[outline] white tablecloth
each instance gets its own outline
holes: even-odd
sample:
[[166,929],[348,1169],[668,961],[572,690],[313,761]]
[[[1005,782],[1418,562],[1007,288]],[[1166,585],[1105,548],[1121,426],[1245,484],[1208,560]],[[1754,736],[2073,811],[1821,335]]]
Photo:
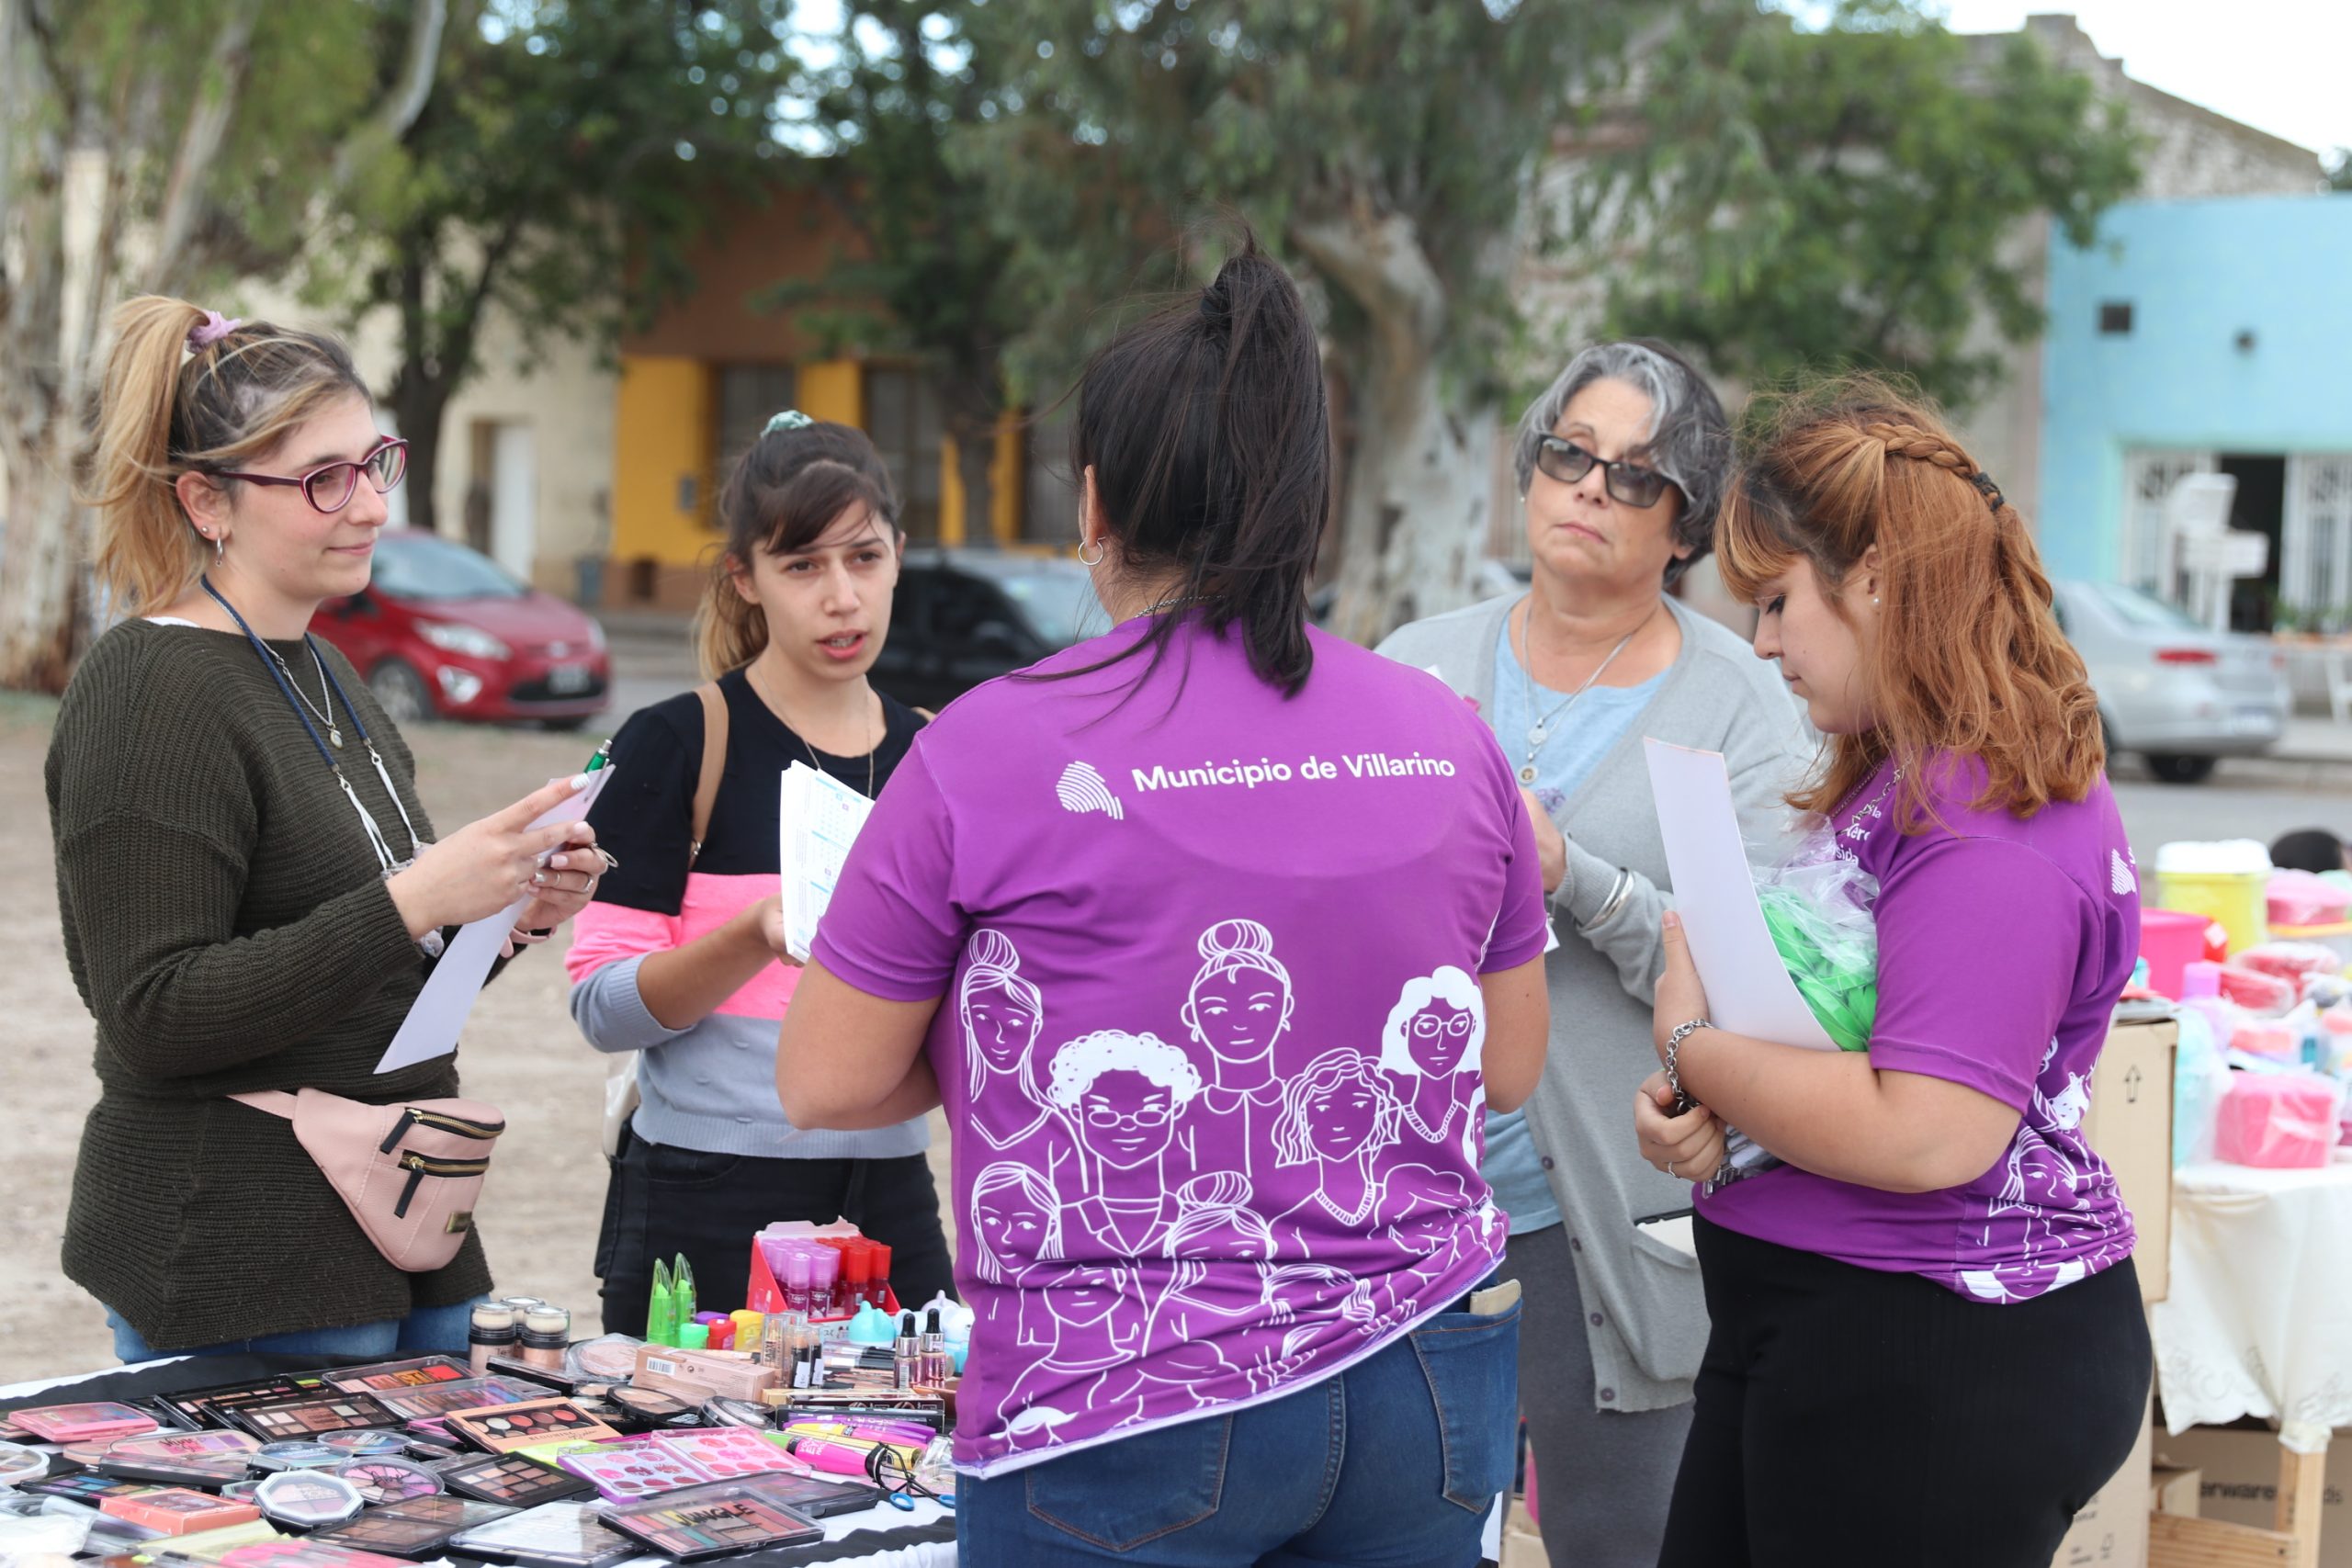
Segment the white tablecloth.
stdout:
[[[915,1499],[912,1513],[884,1506],[820,1521],[828,1540],[839,1540],[861,1529],[887,1530],[930,1524],[948,1517],[948,1511],[930,1499]],[[956,1554],[953,1542],[935,1542],[838,1560],[824,1568],[955,1568]],[[0,1386],[0,1400],[13,1400],[55,1389],[65,1389],[99,1372]],[[133,1371],[185,1359],[171,1357],[107,1371]],[[667,1564],[667,1558],[650,1556],[631,1560],[618,1568]]]
[[2301,1453],[2324,1450],[2332,1427],[2352,1427],[2352,1151],[2339,1150],[2335,1165],[2320,1170],[2267,1170],[2215,1163],[2185,1167],[2175,1178],[2169,1295],[2153,1310],[2160,1390],[2170,1431],[2252,1416],[2280,1421],[2282,1443]]

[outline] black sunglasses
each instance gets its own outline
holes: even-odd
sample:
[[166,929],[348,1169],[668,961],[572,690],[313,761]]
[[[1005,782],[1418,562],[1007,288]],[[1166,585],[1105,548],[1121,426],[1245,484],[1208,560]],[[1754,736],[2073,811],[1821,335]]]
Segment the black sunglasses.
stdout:
[[1545,475],[1564,484],[1575,484],[1598,465],[1603,471],[1607,493],[1622,503],[1640,509],[1656,503],[1672,480],[1654,469],[1620,460],[1606,460],[1563,438],[1547,434],[1540,439],[1535,462]]
[[356,492],[360,474],[364,471],[376,492],[387,493],[401,482],[407,461],[407,442],[386,437],[357,462],[346,460],[327,464],[296,478],[220,469],[216,476],[266,486],[300,486],[308,502],[321,513],[334,513],[346,506]]

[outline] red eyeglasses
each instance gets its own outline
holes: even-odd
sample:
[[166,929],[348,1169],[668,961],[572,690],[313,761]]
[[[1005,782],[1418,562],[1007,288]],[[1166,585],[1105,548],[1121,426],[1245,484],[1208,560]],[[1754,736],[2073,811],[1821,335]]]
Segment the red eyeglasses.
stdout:
[[408,445],[403,439],[385,438],[356,462],[346,460],[327,464],[296,478],[242,471],[219,470],[215,477],[238,479],[259,485],[300,487],[308,502],[321,513],[334,513],[347,505],[356,493],[361,472],[365,472],[374,490],[380,495],[397,487],[404,474]]

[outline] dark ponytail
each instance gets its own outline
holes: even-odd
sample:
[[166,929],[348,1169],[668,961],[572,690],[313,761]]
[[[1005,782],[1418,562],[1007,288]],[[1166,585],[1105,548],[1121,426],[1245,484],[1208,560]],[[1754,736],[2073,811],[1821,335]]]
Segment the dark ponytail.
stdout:
[[[1214,630],[1238,626],[1251,666],[1261,678],[1292,695],[1305,683],[1313,661],[1306,633],[1307,594],[1331,495],[1329,427],[1318,340],[1290,277],[1247,236],[1207,288],[1147,319],[1093,355],[1080,382],[1073,443],[1074,472],[1093,468],[1100,505],[1129,570],[1172,579],[1171,597],[1197,600]],[[1156,660],[1173,630],[1173,617],[1163,616],[1126,654],[1148,649]]]

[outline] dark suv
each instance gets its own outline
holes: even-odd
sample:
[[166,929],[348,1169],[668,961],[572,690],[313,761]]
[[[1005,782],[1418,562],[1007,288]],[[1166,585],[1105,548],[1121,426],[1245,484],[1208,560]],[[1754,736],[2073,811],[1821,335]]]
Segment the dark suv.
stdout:
[[869,678],[876,686],[905,703],[934,710],[987,680],[1023,668],[1079,641],[1111,629],[1084,567],[1066,558],[971,549],[910,549],[905,558],[894,600],[890,630]]

